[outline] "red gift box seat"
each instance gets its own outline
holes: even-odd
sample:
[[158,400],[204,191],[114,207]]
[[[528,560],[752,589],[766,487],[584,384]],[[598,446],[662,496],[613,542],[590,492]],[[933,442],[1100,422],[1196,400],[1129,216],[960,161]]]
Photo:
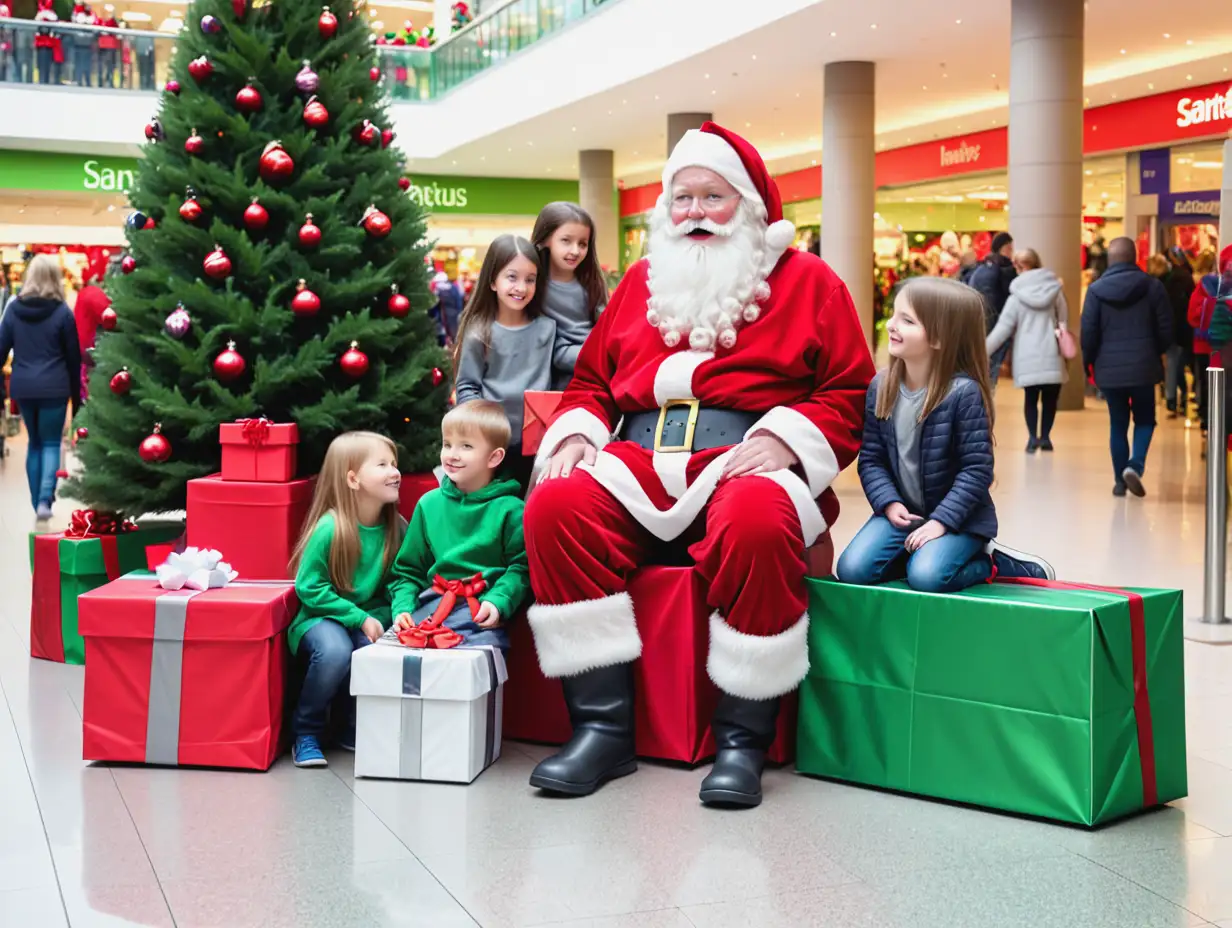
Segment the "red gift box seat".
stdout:
[[225,480],[216,475],[187,481],[187,545],[219,550],[241,579],[287,579],[290,558],[311,505],[315,478],[276,483]]
[[[634,573],[629,588],[644,652],[635,667],[637,753],[641,757],[696,765],[713,756],[715,749],[709,726],[719,693],[706,672],[711,608],[707,605],[704,584],[691,567],[648,566]],[[523,614],[510,624],[511,644],[508,660],[509,679],[505,686],[503,729],[505,738],[561,745],[572,731],[559,681],[546,679],[540,670],[530,627]],[[778,733],[767,758],[774,763],[790,763],[795,757],[797,700],[794,692],[785,698],[778,718]],[[828,532],[809,551],[810,575],[823,576],[830,574],[834,549]]]

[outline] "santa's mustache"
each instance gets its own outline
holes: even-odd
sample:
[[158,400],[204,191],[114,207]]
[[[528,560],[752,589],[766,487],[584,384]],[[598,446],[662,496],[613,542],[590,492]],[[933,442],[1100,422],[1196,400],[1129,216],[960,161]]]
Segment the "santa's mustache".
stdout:
[[736,217],[724,225],[715,222],[707,217],[695,220],[689,219],[668,228],[667,231],[670,237],[676,239],[683,238],[696,231],[703,231],[726,238],[730,238],[736,229],[737,223]]

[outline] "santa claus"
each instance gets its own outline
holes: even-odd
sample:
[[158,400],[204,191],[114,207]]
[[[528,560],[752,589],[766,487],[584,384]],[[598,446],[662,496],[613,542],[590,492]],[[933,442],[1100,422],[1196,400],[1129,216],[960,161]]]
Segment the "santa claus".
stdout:
[[856,312],[844,283],[817,257],[789,249],[795,230],[783,219],[780,195],[758,152],[742,138],[710,122],[684,136],[668,160],[652,222],[648,257],[630,268],[581,352],[571,384],[544,439],[536,465],[540,476],[525,512],[525,532],[536,604],[528,613],[541,667],[546,676],[561,678],[574,731],[564,749],[536,766],[530,784],[564,795],[588,795],[606,780],[635,771],[633,663],[643,650],[626,584],[632,571],[651,560],[661,543],[687,544],[713,609],[707,671],[722,694],[713,721],[717,760],[700,788],[704,803],[758,805],[764,756],[773,738],[780,697],[796,688],[808,670],[805,551],[838,515],[831,483],[859,449],[865,391],[875,371]]

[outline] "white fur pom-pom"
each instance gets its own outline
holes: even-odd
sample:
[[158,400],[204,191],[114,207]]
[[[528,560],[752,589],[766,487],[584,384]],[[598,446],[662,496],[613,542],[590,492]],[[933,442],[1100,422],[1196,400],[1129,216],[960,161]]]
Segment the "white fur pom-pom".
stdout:
[[719,347],[729,350],[735,346],[737,339],[737,333],[735,329],[730,327],[722,330],[719,335],[717,340]]
[[661,317],[658,311],[654,309],[649,309],[646,315],[646,319],[651,326],[658,328],[661,321]]
[[743,309],[742,317],[745,322],[750,324],[756,322],[760,315],[760,309],[755,305],[750,304]]
[[780,254],[786,250],[795,240],[796,230],[793,223],[787,220],[779,220],[768,227],[765,236],[766,245],[773,253]]
[[681,340],[681,336],[680,332],[674,329],[669,329],[661,333],[665,345],[670,348],[674,348],[678,346]]
[[722,299],[721,306],[722,313],[732,316],[736,315],[740,311],[741,301],[731,297]]
[[769,284],[762,280],[755,289],[753,295],[755,301],[759,303],[763,303],[770,299],[771,291]]
[[715,339],[713,331],[711,329],[703,327],[696,327],[691,332],[689,338],[689,345],[692,350],[703,351],[709,351],[713,347]]

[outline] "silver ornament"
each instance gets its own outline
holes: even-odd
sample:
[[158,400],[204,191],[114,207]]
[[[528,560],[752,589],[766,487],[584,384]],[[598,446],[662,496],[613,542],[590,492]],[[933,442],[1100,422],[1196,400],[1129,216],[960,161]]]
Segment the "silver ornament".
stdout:
[[308,61],[304,61],[301,69],[297,74],[295,78],[295,83],[298,90],[304,94],[311,94],[316,92],[319,86],[319,77],[317,73],[312,70]]

